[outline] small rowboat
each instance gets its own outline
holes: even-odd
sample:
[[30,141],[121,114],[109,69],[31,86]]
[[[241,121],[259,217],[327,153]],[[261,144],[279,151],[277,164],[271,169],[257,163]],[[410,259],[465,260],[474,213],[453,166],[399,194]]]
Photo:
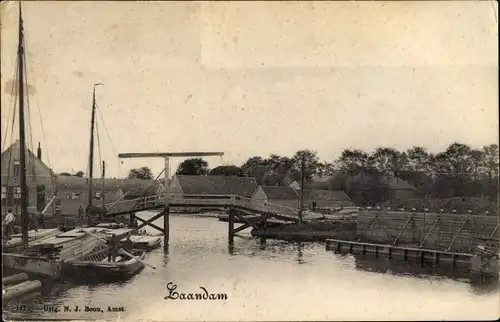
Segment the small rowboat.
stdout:
[[[80,260],[66,261],[62,268],[62,274],[64,278],[73,281],[82,283],[87,282],[113,282],[127,279],[137,274],[146,266],[141,262],[144,259],[146,252],[137,250],[130,253],[136,257],[132,257],[125,254],[120,254],[113,258],[109,255],[109,250],[101,250],[101,251],[91,254]],[[141,260],[140,262],[137,258]]]
[[143,235],[132,235],[122,240],[122,244],[125,249],[130,249],[150,251],[157,248],[161,246],[161,237],[157,236]]

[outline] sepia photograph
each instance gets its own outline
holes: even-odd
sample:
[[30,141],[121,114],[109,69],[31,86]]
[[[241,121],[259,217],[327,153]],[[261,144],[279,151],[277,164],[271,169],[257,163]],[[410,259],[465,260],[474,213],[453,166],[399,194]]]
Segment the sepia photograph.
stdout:
[[498,38],[498,1],[1,1],[0,6],[1,115],[2,319],[6,321],[417,321],[499,320],[500,312],[499,109]]

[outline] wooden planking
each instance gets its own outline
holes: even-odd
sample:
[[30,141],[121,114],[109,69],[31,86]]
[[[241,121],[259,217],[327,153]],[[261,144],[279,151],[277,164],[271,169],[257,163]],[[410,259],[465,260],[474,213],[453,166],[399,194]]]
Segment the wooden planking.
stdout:
[[[458,236],[452,246],[452,250],[467,250],[473,248],[481,242],[475,237],[488,237],[493,231],[498,222],[498,216],[485,216],[450,214],[422,213],[413,213],[413,218],[403,232],[398,240],[398,243],[420,243],[425,237],[437,219],[441,219],[429,236],[425,243],[426,247],[445,249],[450,245],[466,218],[468,220],[463,229]],[[364,235],[364,239],[380,243],[388,243],[398,235],[411,213],[405,212],[365,211],[361,211],[357,217],[357,229],[359,234],[369,225],[371,220],[377,215],[377,218]]]

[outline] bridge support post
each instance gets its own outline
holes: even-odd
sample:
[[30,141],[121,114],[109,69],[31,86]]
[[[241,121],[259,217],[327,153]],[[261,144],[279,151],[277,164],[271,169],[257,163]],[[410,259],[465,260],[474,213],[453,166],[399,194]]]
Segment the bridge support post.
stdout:
[[131,214],[130,212],[129,219],[129,228],[135,228],[136,224],[135,226],[135,214],[133,211]]
[[233,245],[234,243],[234,222],[235,216],[234,211],[235,210],[231,209],[229,210],[229,214],[228,233],[228,241],[229,245]]

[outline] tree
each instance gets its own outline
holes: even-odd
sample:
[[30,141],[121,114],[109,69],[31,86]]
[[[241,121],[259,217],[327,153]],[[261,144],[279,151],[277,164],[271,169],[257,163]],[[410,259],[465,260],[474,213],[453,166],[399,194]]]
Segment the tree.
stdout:
[[148,167],[140,167],[142,168],[132,169],[129,172],[128,178],[131,179],[153,179],[153,174],[150,168]]
[[483,147],[482,152],[482,156],[480,162],[480,171],[486,176],[491,179],[499,178],[499,147],[496,143]]
[[406,153],[402,153],[393,148],[377,148],[372,155],[372,159],[375,167],[379,172],[389,177],[394,175],[403,170],[407,167],[408,161]]
[[303,161],[305,165],[304,177],[305,181],[310,181],[315,173],[316,174],[321,167],[321,163],[315,151],[307,150],[301,150],[297,151],[293,157],[292,156],[293,169],[300,173],[302,168]]
[[342,173],[350,175],[355,175],[362,171],[362,170],[366,170],[372,167],[372,161],[368,154],[362,150],[354,149],[356,150],[345,149],[342,153],[336,162],[339,169]]
[[292,179],[293,175],[292,171],[294,166],[294,160],[288,157],[283,157],[276,155],[272,154],[266,161],[269,165],[270,173],[267,174],[268,181],[273,181],[271,185],[285,185],[287,179]]
[[79,177],[83,177],[85,173],[82,171],[77,171],[75,174],[75,176]]
[[268,162],[261,157],[259,156],[255,156],[250,158],[241,166],[241,168],[245,176],[253,176],[253,172],[257,167],[262,166],[268,166]]
[[448,147],[445,151],[437,154],[433,159],[433,165],[436,176],[434,187],[434,194],[440,197],[463,197],[476,195],[478,191],[477,182],[479,166],[479,162],[482,155],[480,151],[472,149],[467,145],[456,142]]
[[266,177],[270,176],[270,171],[269,161],[264,159],[259,156],[255,156],[248,159],[241,167],[244,176],[251,177],[255,178],[255,179],[259,185],[267,185]]
[[179,166],[176,172],[176,174],[183,175],[207,175],[209,170],[208,169],[208,162],[200,158],[191,158],[183,161]]
[[213,169],[209,172],[209,175],[215,175],[234,176],[243,176],[243,173],[241,168],[234,165],[225,165],[223,166],[219,166]]
[[431,173],[431,160],[432,156],[427,152],[425,148],[416,146],[408,149],[406,153],[408,161],[408,171],[423,172]]

